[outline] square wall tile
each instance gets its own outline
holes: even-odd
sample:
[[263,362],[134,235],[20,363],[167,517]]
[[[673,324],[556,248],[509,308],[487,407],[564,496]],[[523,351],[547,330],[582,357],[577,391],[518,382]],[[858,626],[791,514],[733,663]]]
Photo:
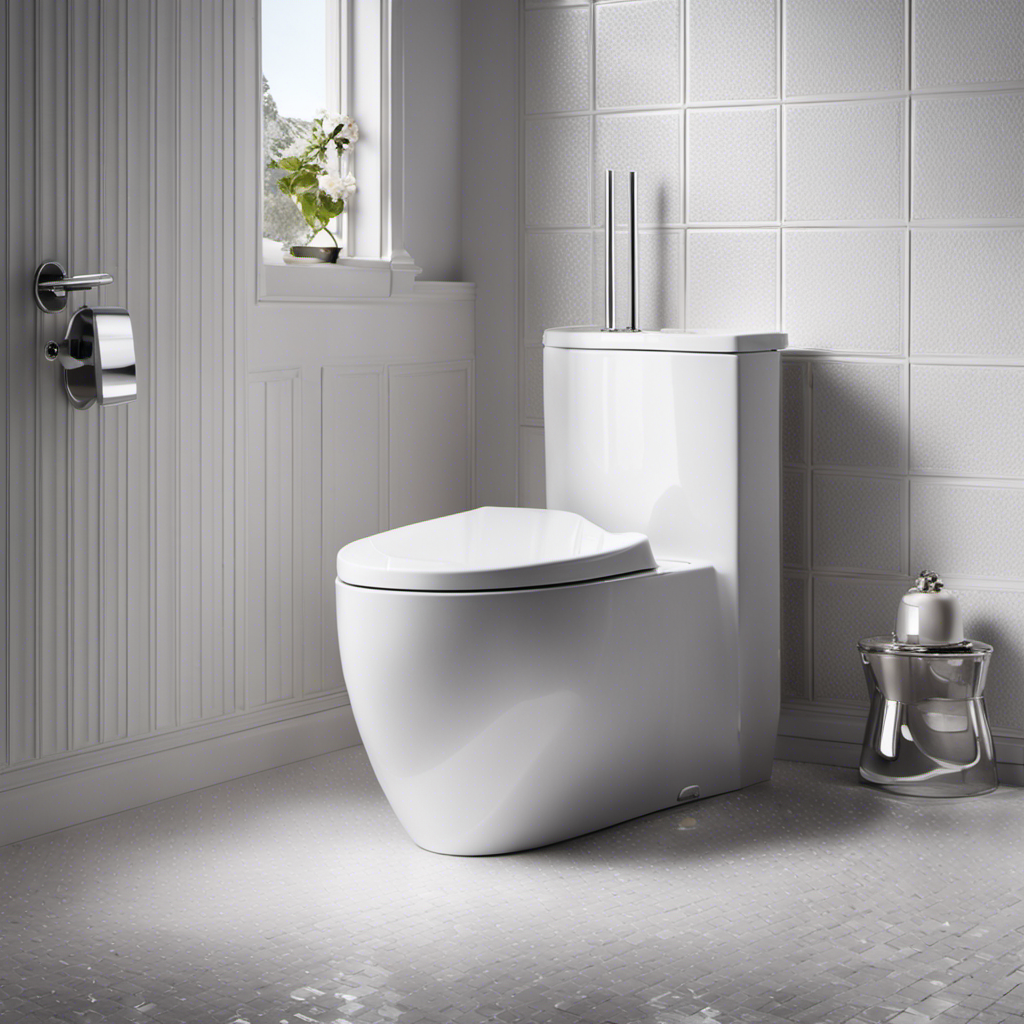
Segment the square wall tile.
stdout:
[[977,589],[954,583],[963,611],[965,635],[992,645],[995,649],[992,657],[984,696],[991,725],[997,728],[1024,731],[1024,688],[1020,685],[1024,676],[1024,591]]
[[1024,81],[1024,4],[1019,0],[914,0],[912,9],[914,17],[914,87],[997,82]]
[[809,699],[811,695],[807,667],[808,608],[809,580],[804,576],[784,575],[782,581],[781,618],[781,686],[783,699]]
[[524,112],[528,114],[590,109],[590,13],[587,7],[528,10],[524,16],[525,53],[524,84]]
[[1024,520],[1024,488],[961,485],[910,478],[910,528],[912,565],[937,567],[941,574],[1024,581],[1024,537],[1020,525]]
[[902,350],[905,237],[904,229],[790,229],[783,232],[784,323],[791,347],[899,355]]
[[595,7],[596,56],[595,61],[597,108],[649,107],[679,104],[681,96],[680,39],[680,0],[634,0],[628,3],[601,4]]
[[1024,229],[939,229],[915,229],[911,232],[910,349],[912,355],[924,354],[987,357],[1024,357]]
[[[640,231],[638,256],[639,266],[639,324],[641,329],[650,330],[682,326],[683,262],[683,231]],[[628,323],[630,295],[628,237],[625,232],[616,232],[616,323],[623,326]],[[604,232],[599,232],[593,235],[593,260],[592,265],[594,303],[589,323],[604,324],[604,287],[605,249]]]
[[676,112],[600,115],[596,117],[593,208],[595,224],[604,225],[606,169],[620,172],[616,174],[616,225],[625,227],[628,217],[628,175],[622,172],[636,170],[638,177],[638,223],[648,226],[662,226],[682,223],[680,114]]
[[853,103],[818,103],[785,106],[785,178],[784,219],[788,221],[835,221],[894,220],[902,217],[904,100],[888,100]]
[[527,341],[540,342],[545,329],[552,327],[580,325],[590,322],[593,305],[591,289],[591,232],[527,232],[525,236],[524,332]]
[[812,513],[813,529],[812,552],[814,568],[907,575],[907,556],[904,543],[906,516],[906,482],[900,478],[876,478],[864,476],[814,473]]
[[856,644],[861,638],[891,634],[898,604],[910,581],[892,581],[818,576],[813,579],[813,638],[814,700],[867,703],[869,696]]
[[858,0],[840,3],[835,0],[786,0],[785,17],[786,32],[785,89],[786,96],[816,96],[895,91],[903,89],[904,41],[904,0]]
[[804,568],[808,565],[807,548],[807,475],[805,470],[786,470],[782,474],[782,539],[781,543],[783,564],[794,568]]
[[686,325],[688,329],[720,328],[730,330],[774,330],[777,323],[778,232],[774,230],[691,230],[687,232]]
[[914,364],[911,368],[910,389],[910,471],[968,476],[1024,477],[1024,367],[988,367]]
[[777,220],[778,107],[763,108],[692,109],[687,112],[686,173],[687,199],[687,220],[691,222],[770,221]]
[[877,363],[821,360],[811,365],[812,425],[812,460],[817,465],[903,470],[905,463],[904,432],[902,415],[903,367],[897,363]]
[[522,349],[522,365],[520,382],[521,398],[521,414],[523,422],[542,423],[544,414],[543,399],[543,346],[526,345]]
[[544,432],[542,427],[524,427],[519,428],[519,460],[518,464],[519,482],[519,507],[546,508]]
[[777,76],[777,0],[688,0],[688,102],[773,98],[778,95]]
[[781,407],[781,450],[783,464],[804,464],[807,460],[807,430],[806,426],[807,406],[807,369],[805,363],[783,356],[781,367],[780,401]]
[[1024,95],[1006,93],[913,99],[913,122],[912,217],[917,220],[946,219],[1024,218]]
[[588,226],[590,217],[590,117],[527,119],[525,127],[525,223],[531,227],[559,227]]

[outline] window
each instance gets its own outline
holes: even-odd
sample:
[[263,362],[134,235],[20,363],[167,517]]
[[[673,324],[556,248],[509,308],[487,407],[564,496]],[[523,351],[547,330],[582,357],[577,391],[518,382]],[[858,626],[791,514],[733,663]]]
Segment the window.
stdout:
[[[402,0],[261,0],[261,45],[260,92],[262,119],[260,162],[262,180],[260,286],[261,299],[313,297],[384,296],[410,289],[418,269],[403,248],[401,207],[403,70],[401,62]],[[346,201],[344,213],[330,227],[343,249],[337,265],[330,269],[284,266],[282,246],[308,240],[310,232],[293,200],[278,190],[277,181],[285,171],[266,167],[306,132],[319,109],[351,115],[360,129],[358,142],[340,161],[336,172],[353,174],[358,190]]]

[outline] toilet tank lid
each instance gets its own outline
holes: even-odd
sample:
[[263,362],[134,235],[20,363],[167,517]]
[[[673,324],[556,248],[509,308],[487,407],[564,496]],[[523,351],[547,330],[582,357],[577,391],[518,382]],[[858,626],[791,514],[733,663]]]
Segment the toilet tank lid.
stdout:
[[611,533],[572,512],[527,508],[483,507],[398,528],[349,543],[337,555],[338,578],[345,583],[372,588],[421,591],[471,591],[524,588],[587,581],[657,568],[647,537],[639,533]]
[[549,347],[575,349],[635,350],[707,353],[730,353],[737,354],[781,350],[788,346],[788,337],[784,332],[733,332],[721,330],[685,330],[674,328],[666,328],[659,331],[605,331],[595,326],[548,328],[543,334],[543,344]]

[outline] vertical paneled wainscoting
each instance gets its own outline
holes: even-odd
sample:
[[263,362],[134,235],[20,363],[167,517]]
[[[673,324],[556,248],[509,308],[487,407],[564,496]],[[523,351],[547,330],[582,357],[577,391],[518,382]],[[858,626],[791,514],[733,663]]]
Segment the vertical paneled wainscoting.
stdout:
[[[0,607],[0,844],[357,742],[333,642],[333,553],[343,541],[401,520],[465,508],[472,500],[472,288],[412,284],[402,296],[360,304],[263,301],[257,293],[260,162],[257,0],[0,0],[0,97],[7,128],[0,136],[4,380],[0,388],[0,472],[5,484],[0,510]],[[42,359],[43,342],[63,337],[70,313],[82,304],[127,306],[133,318],[139,397],[133,404],[74,411],[62,391],[59,367]],[[43,259],[57,259],[73,274],[109,272],[114,284],[73,296],[65,312],[45,315],[34,306],[30,282]]]

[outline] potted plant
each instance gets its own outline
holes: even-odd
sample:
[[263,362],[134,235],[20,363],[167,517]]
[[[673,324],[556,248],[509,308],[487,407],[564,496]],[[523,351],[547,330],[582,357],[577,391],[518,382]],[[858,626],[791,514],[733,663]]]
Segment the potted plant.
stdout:
[[[290,246],[290,255],[303,262],[335,262],[341,249],[329,226],[344,210],[346,202],[356,190],[356,179],[347,171],[350,150],[359,137],[359,129],[351,117],[321,110],[316,113],[307,138],[300,138],[283,151],[277,159],[270,161],[269,166],[285,172],[277,183],[279,189],[296,203],[311,233],[306,244]],[[322,231],[334,242],[334,246],[316,246],[311,244]]]

